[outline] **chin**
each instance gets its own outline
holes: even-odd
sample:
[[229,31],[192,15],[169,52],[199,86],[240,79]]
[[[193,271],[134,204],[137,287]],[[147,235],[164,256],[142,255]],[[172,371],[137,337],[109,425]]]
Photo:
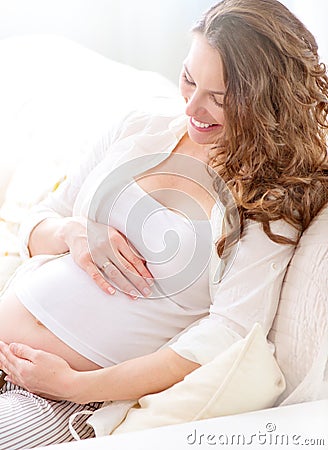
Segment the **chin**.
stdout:
[[212,132],[199,132],[190,127],[188,127],[188,134],[191,140],[196,143],[200,145],[211,145],[216,144],[219,140],[219,134],[216,132],[210,131]]

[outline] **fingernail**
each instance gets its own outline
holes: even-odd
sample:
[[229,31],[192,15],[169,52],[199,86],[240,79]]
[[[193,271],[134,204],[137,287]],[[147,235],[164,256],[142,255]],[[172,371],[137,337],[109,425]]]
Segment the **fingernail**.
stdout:
[[138,298],[138,294],[135,290],[131,290],[129,293],[129,295],[133,297],[134,299]]
[[153,286],[154,285],[154,281],[152,279],[148,278],[146,278],[146,282],[147,282],[149,286]]
[[151,294],[151,290],[147,288],[144,288],[142,291],[143,294],[145,294],[143,295],[147,297],[148,296]]
[[115,293],[115,289],[111,287],[108,287],[108,291],[110,294],[114,294]]

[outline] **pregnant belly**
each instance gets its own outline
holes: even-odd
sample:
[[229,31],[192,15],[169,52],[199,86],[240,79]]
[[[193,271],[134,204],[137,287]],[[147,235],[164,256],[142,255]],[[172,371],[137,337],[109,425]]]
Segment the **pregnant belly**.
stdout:
[[99,366],[81,355],[75,351],[58,338],[44,326],[29,312],[12,292],[7,292],[0,302],[0,340],[9,343],[15,342],[26,344],[36,349],[44,350],[55,354],[64,358],[69,364],[73,368],[77,370],[93,370],[99,368]]
[[117,290],[115,295],[111,296],[103,292],[90,278],[86,273],[75,264],[71,256],[69,254],[46,262],[34,270],[25,271],[11,286],[13,293],[0,303],[0,337],[7,342],[19,341],[34,347],[53,352],[65,358],[71,366],[79,370],[91,370],[99,366],[108,366],[155,351],[193,322],[206,314],[208,310],[208,305],[188,305],[184,306],[167,297],[131,300],[123,293]]

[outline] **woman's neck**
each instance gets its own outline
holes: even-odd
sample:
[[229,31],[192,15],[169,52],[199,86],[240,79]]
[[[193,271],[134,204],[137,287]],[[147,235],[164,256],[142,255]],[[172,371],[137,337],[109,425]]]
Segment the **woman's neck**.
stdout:
[[190,138],[187,132],[179,142],[173,151],[175,153],[183,154],[188,155],[203,162],[207,164],[209,160],[209,154],[210,146],[206,145],[201,145],[196,143],[190,139]]

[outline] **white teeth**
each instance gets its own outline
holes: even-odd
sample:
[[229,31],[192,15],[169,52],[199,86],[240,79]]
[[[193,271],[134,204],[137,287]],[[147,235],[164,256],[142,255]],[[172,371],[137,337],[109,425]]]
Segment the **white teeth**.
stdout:
[[193,118],[191,118],[192,122],[196,127],[201,128],[210,128],[208,127],[212,126],[212,124],[204,123],[200,122]]

